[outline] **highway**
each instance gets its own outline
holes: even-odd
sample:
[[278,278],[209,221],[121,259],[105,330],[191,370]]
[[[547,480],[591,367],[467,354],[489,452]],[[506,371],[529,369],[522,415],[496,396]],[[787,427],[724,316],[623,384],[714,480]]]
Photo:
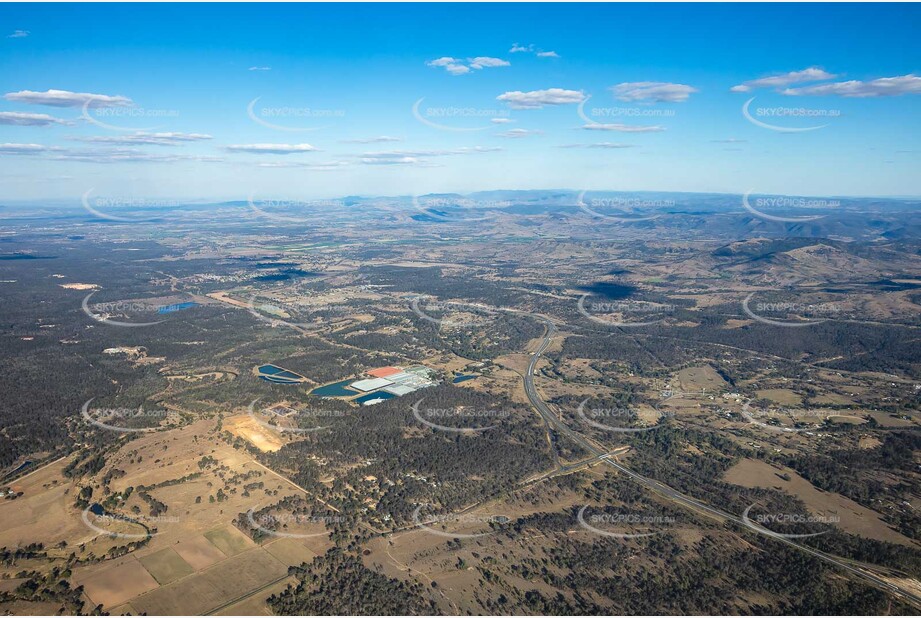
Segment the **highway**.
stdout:
[[729,520],[747,529],[759,532],[776,540],[813,556],[846,572],[865,582],[917,607],[921,607],[921,597],[896,586],[871,572],[853,565],[843,559],[800,544],[763,528],[755,528],[739,516],[733,515],[685,495],[663,483],[636,473],[613,459],[608,453],[608,449],[599,448],[558,418],[540,396],[534,383],[534,377],[537,365],[541,357],[545,353],[557,331],[556,326],[550,319],[540,315],[523,312],[519,312],[536,319],[544,324],[546,330],[543,339],[531,357],[524,377],[524,386],[528,399],[544,420],[548,424],[602,461],[654,492],[689,509],[723,520]]

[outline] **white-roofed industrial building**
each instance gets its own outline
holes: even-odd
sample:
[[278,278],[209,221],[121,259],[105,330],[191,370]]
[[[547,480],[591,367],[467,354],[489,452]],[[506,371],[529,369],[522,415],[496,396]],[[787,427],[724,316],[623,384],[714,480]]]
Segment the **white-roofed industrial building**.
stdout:
[[386,387],[382,389],[385,392],[398,396],[402,396],[410,393],[418,389],[411,386],[400,384],[394,384],[394,385]]
[[373,391],[382,387],[389,386],[393,384],[391,380],[383,378],[373,378],[371,379],[367,379],[361,380],[351,383],[351,387],[360,391],[365,392]]

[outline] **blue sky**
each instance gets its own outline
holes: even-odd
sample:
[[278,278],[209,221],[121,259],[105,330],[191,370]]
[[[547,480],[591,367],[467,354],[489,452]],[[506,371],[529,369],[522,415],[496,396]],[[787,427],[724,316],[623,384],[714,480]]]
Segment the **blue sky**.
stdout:
[[653,5],[486,5],[16,5],[0,7],[0,199],[52,198],[78,201],[84,193],[196,199],[298,198],[535,188],[741,192],[811,195],[921,196],[921,77],[920,9],[915,5]]

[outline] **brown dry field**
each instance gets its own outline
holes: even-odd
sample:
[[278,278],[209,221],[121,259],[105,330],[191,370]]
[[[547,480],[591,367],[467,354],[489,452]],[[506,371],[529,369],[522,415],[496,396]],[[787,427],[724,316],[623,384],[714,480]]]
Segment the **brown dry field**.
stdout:
[[551,399],[562,396],[571,396],[583,398],[594,397],[600,397],[610,392],[610,389],[600,385],[569,383],[564,383],[558,380],[550,380],[537,375],[535,382],[543,396],[548,399]]
[[559,369],[567,377],[572,379],[581,378],[592,379],[601,377],[602,374],[590,366],[593,361],[590,359],[567,359]]
[[875,437],[871,436],[861,436],[858,441],[858,448],[870,450],[879,446],[882,444],[882,441]]
[[231,525],[227,525],[204,533],[205,538],[211,542],[216,547],[225,555],[229,557],[242,553],[254,547],[255,543],[238,529]]
[[915,420],[907,420],[894,417],[886,413],[880,412],[866,412],[867,415],[875,419],[882,427],[903,427],[918,426],[921,422],[917,413],[905,412]]
[[770,388],[756,391],[757,397],[767,399],[780,405],[797,406],[802,403],[802,398],[792,390],[781,388]]
[[845,396],[839,393],[829,391],[811,398],[812,403],[820,405],[855,405],[855,402],[853,398]]
[[[495,368],[488,374],[473,380],[466,381],[453,386],[472,389],[479,392],[504,396],[514,402],[526,404],[528,400],[524,390],[521,375],[512,369],[506,368]],[[500,360],[509,357],[501,357],[496,361],[498,366],[507,366]]]
[[[96,483],[113,467],[126,471],[126,476],[111,481],[111,490],[119,493],[129,486],[153,485],[199,472],[202,476],[178,484],[150,489],[149,493],[169,507],[148,544],[126,556],[73,568],[73,583],[84,586],[88,603],[104,605],[107,611],[171,615],[204,613],[237,601],[286,576],[288,566],[297,565],[325,552],[332,544],[325,535],[308,539],[280,539],[258,546],[233,526],[230,520],[252,508],[257,509],[294,494],[302,494],[293,484],[268,471],[248,455],[227,445],[215,435],[216,420],[202,420],[180,429],[147,433],[125,444],[90,481]],[[85,526],[74,503],[75,490],[60,474],[67,460],[40,469],[15,484],[26,493],[18,500],[0,502],[0,517],[5,522],[0,532],[0,547],[40,541],[47,545],[65,539],[68,553],[82,543],[87,543],[86,550],[102,556],[110,546],[123,545],[125,540],[98,534]],[[235,475],[252,474],[249,478],[228,485],[226,501],[211,503],[207,499]],[[199,468],[198,461],[205,455],[215,458],[224,470]],[[242,497],[242,484],[263,481],[264,489],[252,489],[250,497]],[[119,511],[136,504],[146,511],[146,504],[132,497]],[[270,593],[251,603],[263,605]],[[266,496],[265,489],[279,492],[274,496]],[[23,569],[23,561],[14,568]]]
[[[280,538],[264,544],[264,549],[284,564],[294,565],[312,561],[319,554],[306,546],[305,541],[308,539],[290,538]],[[322,531],[318,526],[314,533]],[[305,534],[312,534],[307,532],[302,532]]]
[[60,604],[56,602],[36,602],[14,601],[16,602],[4,605],[4,609],[9,615],[20,616],[47,616],[56,615],[61,608]]
[[[919,544],[890,528],[877,513],[839,494],[821,491],[800,476],[792,469],[784,467],[775,467],[765,462],[749,459],[744,459],[728,470],[724,477],[727,482],[747,487],[775,488],[801,499],[812,514],[825,517],[837,517],[841,519],[835,525],[846,532],[882,541],[902,544],[918,548]],[[785,473],[791,477],[790,481],[783,480],[777,475]]]
[[86,595],[94,605],[100,604],[106,607],[114,607],[124,603],[143,593],[157,588],[159,585],[155,579],[143,566],[133,554],[114,562],[100,564],[103,568],[93,570],[85,569],[75,570],[73,580],[75,585],[82,585]]
[[209,568],[131,599],[131,604],[137,611],[155,615],[198,615],[215,610],[248,594],[255,590],[287,575],[287,567],[260,547],[254,547],[247,551],[222,561]]
[[223,426],[234,435],[242,438],[264,452],[273,452],[282,448],[286,442],[279,431],[275,431],[260,424],[247,413],[232,416],[225,418]]
[[530,357],[526,354],[513,353],[497,357],[494,362],[498,365],[505,367],[519,374],[524,374],[527,368]]
[[274,615],[266,602],[268,598],[285,590],[290,585],[295,587],[299,581],[293,577],[289,577],[285,579],[267,587],[260,589],[247,598],[232,604],[215,613],[215,615],[228,616],[269,616]]
[[450,353],[439,354],[424,359],[421,364],[449,374],[463,369],[475,361]]
[[754,324],[754,320],[746,319],[727,319],[724,326],[725,329],[735,329],[740,328]]
[[676,376],[680,386],[680,390],[688,392],[699,391],[704,388],[708,392],[716,393],[725,389],[727,384],[723,378],[709,365],[703,365],[701,366],[689,367],[679,371]]
[[202,535],[188,538],[178,542],[173,548],[180,557],[196,571],[204,569],[225,558],[224,554]]
[[[39,469],[12,483],[13,488],[25,494],[16,500],[0,500],[0,547],[13,547],[41,541],[47,548],[65,540],[69,546],[62,550],[49,550],[50,555],[64,557],[74,550],[81,557],[91,552],[100,555],[119,543],[108,537],[102,537],[87,527],[81,519],[81,511],[74,506],[76,490],[73,482],[62,475],[62,471],[70,460],[63,459]],[[11,574],[22,569],[21,565],[14,567],[0,567],[0,574]],[[36,564],[33,568],[47,570],[47,565]],[[85,544],[85,552],[78,551],[80,544]]]

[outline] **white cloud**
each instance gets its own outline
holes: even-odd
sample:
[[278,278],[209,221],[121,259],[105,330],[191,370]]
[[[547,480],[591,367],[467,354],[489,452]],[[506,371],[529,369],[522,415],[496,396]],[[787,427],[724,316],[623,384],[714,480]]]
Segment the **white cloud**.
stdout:
[[728,138],[726,139],[722,139],[710,140],[714,143],[736,144],[741,143],[746,143],[748,140],[733,138]]
[[426,62],[426,65],[432,67],[444,67],[461,62],[461,61],[452,57],[442,57],[437,59]]
[[868,81],[854,80],[790,88],[791,85],[807,82],[826,81],[839,76],[812,66],[807,69],[745,82],[730,89],[734,92],[749,92],[755,88],[768,87],[776,88],[781,94],[789,96],[801,96],[805,95],[820,96],[826,95],[860,98],[904,95],[921,93],[921,77],[911,74],[901,76],[880,78]]
[[102,107],[128,107],[133,105],[132,99],[119,95],[114,96],[88,93],[78,93],[69,91],[52,89],[42,92],[24,90],[3,95],[6,100],[31,104],[59,107],[81,107],[89,102],[89,107],[95,108]]
[[682,84],[663,82],[626,82],[611,87],[610,89],[619,100],[628,101],[673,102],[684,102],[689,98],[690,94],[698,92],[696,88]]
[[837,75],[829,73],[817,67],[811,67],[800,71],[795,71],[753,80],[747,81],[739,85],[733,86],[729,91],[736,92],[749,92],[758,88],[782,88],[797,83],[828,80],[837,77]]
[[611,131],[631,133],[658,132],[666,131],[664,127],[657,125],[628,125],[617,123],[604,124],[602,123],[591,123],[583,126],[581,129],[599,131]]
[[224,149],[230,152],[243,152],[261,154],[281,154],[285,155],[290,154],[318,151],[318,149],[308,143],[295,144],[257,143],[259,144],[228,145]]
[[347,161],[333,161],[316,163],[298,162],[285,161],[279,162],[273,161],[271,162],[260,162],[256,163],[256,167],[267,168],[295,168],[306,169],[314,171],[332,171],[350,165]]
[[577,148],[600,149],[626,149],[638,147],[633,144],[629,144],[605,142],[599,142],[597,143],[585,144],[577,143],[560,145],[559,148],[572,149]]
[[183,161],[220,162],[222,158],[210,156],[176,155],[162,155],[148,153],[140,150],[128,148],[91,149],[73,150],[58,147],[33,144],[3,143],[0,147],[0,155],[48,155],[46,160],[61,161],[69,161],[91,163],[167,163]]
[[449,73],[453,75],[459,75],[469,73],[471,69],[463,64],[461,60],[450,57],[442,57],[425,63],[426,65],[432,67],[442,67]]
[[78,150],[64,151],[51,157],[54,160],[107,164],[116,163],[167,163],[195,161],[202,162],[220,162],[224,160],[219,157],[172,154],[166,155],[148,153],[140,150],[127,148],[117,148],[115,149],[85,150]]
[[535,135],[542,135],[544,131],[519,128],[515,128],[495,135],[508,138],[523,138]]
[[347,143],[368,144],[372,143],[395,142],[403,141],[402,138],[389,136],[375,136],[377,137],[342,140],[342,143]]
[[504,150],[500,147],[492,147],[477,146],[473,147],[464,147],[447,150],[400,150],[368,152],[362,153],[359,157],[370,159],[389,159],[412,158],[418,159],[436,157],[457,155],[478,154],[494,152]]
[[30,155],[41,154],[52,149],[44,145],[36,144],[4,143],[0,143],[0,154],[11,155]]
[[29,31],[17,29],[12,33],[6,36],[8,38],[25,38],[31,35]]
[[431,158],[459,155],[481,154],[502,151],[502,147],[492,147],[477,146],[473,147],[464,147],[447,150],[402,150],[367,152],[358,155],[360,162],[366,164],[395,165],[408,164],[428,165],[427,160]]
[[172,132],[154,133],[139,132],[131,135],[99,136],[73,138],[77,141],[92,143],[102,143],[122,145],[149,145],[170,146],[177,145],[181,143],[203,141],[213,139],[210,135],[204,134]]
[[497,100],[504,101],[513,109],[538,109],[546,105],[555,105],[579,103],[585,99],[585,95],[581,91],[569,90],[557,88],[525,92],[517,91],[507,92],[497,97]]
[[781,94],[791,96],[814,95],[818,96],[829,95],[864,98],[870,97],[897,96],[908,94],[921,94],[921,77],[911,74],[901,76],[875,79],[870,81],[861,81],[855,80],[795,88],[784,89]]
[[472,70],[477,70],[485,68],[511,66],[508,61],[494,57],[482,56],[475,57],[464,60],[446,56],[426,62],[427,66],[439,68],[443,68],[452,75],[460,75],[468,73]]
[[252,66],[248,68],[248,71],[270,71],[272,67],[266,66]]
[[371,165],[416,165],[422,163],[419,159],[414,157],[405,156],[401,157],[386,158],[366,157],[360,159],[360,163]]
[[510,66],[510,62],[502,59],[490,57],[480,56],[481,57],[467,58],[471,68],[475,69]]
[[491,118],[491,122],[495,124],[504,124],[513,123],[514,121],[513,119],[502,117]]
[[559,58],[560,56],[554,51],[544,51],[538,48],[534,44],[520,45],[518,43],[514,43],[508,53],[534,53],[537,57],[548,58]]
[[55,124],[62,125],[68,125],[73,124],[72,122],[54,117],[46,114],[15,112],[0,112],[0,125],[29,126],[47,126]]
[[504,150],[500,147],[492,147],[477,146],[473,147],[461,147],[448,152],[448,154],[475,154],[497,152]]

